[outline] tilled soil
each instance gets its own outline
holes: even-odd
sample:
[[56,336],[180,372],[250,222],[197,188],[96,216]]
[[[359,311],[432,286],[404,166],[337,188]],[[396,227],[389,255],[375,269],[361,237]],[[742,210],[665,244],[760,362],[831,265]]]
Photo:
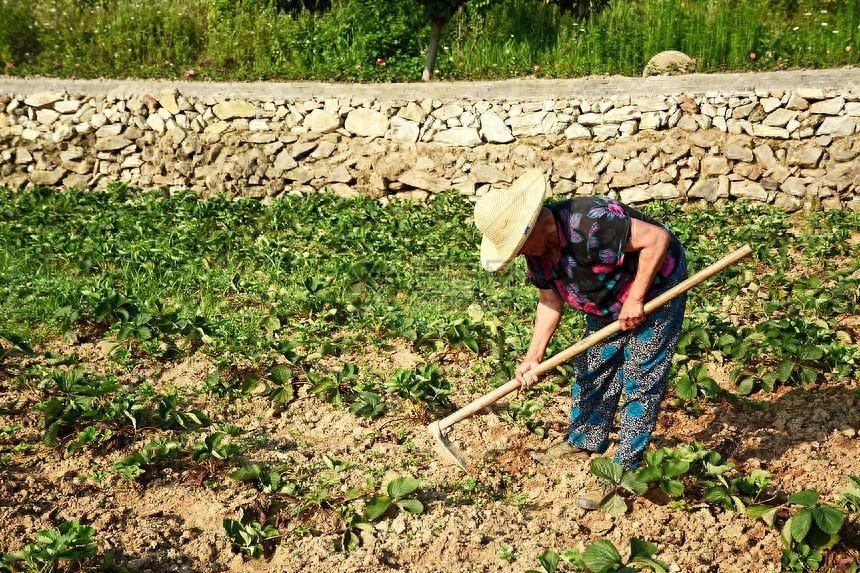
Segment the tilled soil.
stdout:
[[[559,460],[537,466],[527,451],[546,448],[550,442],[503,418],[501,404],[455,426],[451,436],[470,462],[470,474],[442,463],[424,426],[431,419],[405,405],[370,422],[303,393],[283,411],[276,411],[264,396],[218,400],[194,391],[215,367],[201,354],[172,363],[142,362],[131,367],[119,367],[104,355],[104,345],[53,343],[52,349],[77,354],[91,371],[115,373],[127,382],[148,380],[158,388],[178,387],[214,419],[244,428],[247,462],[306,466],[326,455],[358,465],[336,477],[343,486],[360,486],[369,475],[383,482],[396,475],[410,475],[422,481],[423,514],[402,513],[379,521],[373,533],[362,533],[363,546],[352,553],[336,552],[341,526],[334,509],[318,509],[301,520],[282,510],[276,519],[284,539],[260,560],[247,560],[232,550],[221,520],[249,511],[260,520],[274,520],[279,501],[226,477],[229,468],[219,465],[208,474],[191,461],[180,461],[147,473],[140,483],[129,484],[107,471],[110,465],[160,434],[156,430],[143,431],[122,447],[101,455],[86,449],[71,456],[42,444],[38,413],[32,410],[39,393],[18,387],[8,373],[0,372],[0,426],[22,424],[13,441],[30,445],[29,451],[12,451],[11,438],[0,438],[0,453],[9,454],[8,463],[0,465],[0,550],[18,549],[40,531],[71,517],[94,527],[101,554],[115,549],[116,566],[136,571],[317,571],[504,572],[540,568],[535,557],[547,548],[576,548],[603,537],[611,540],[624,552],[633,536],[659,544],[658,556],[675,571],[712,572],[778,571],[782,546],[778,532],[743,515],[702,504],[679,510],[653,495],[630,500],[631,511],[619,518],[579,509],[572,500],[592,483],[587,462]],[[860,474],[860,403],[856,382],[783,389],[756,397],[768,404],[762,411],[724,401],[705,404],[700,416],[664,405],[654,444],[675,445],[698,441],[721,452],[742,471],[763,468],[773,473],[776,488],[787,493],[814,487],[830,502],[849,485],[849,476]],[[423,359],[403,344],[390,349],[364,348],[349,360],[373,368],[413,367]],[[554,436],[565,427],[569,400],[564,389],[547,399],[539,415]],[[455,389],[469,387],[469,356],[450,356],[445,370]],[[857,522],[846,524],[847,544],[857,543]],[[459,406],[476,397],[456,390],[451,400]],[[10,357],[6,365],[23,366],[32,358]],[[510,563],[499,555],[509,545],[514,553]],[[102,483],[86,477],[104,471]]]

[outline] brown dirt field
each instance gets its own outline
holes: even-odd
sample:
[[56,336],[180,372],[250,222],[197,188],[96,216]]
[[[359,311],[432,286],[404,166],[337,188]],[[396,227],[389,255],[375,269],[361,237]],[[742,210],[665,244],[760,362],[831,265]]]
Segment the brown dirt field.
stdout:
[[[545,549],[577,547],[607,537],[623,551],[634,536],[658,543],[658,556],[676,572],[750,572],[779,570],[781,543],[777,532],[745,516],[704,505],[682,511],[642,496],[631,501],[632,510],[620,518],[578,509],[572,499],[591,481],[587,463],[560,460],[541,466],[529,459],[528,449],[545,448],[549,442],[502,418],[503,404],[457,425],[451,435],[471,463],[470,476],[441,463],[423,426],[430,419],[413,414],[407,406],[370,422],[303,393],[281,413],[259,395],[235,399],[213,398],[195,390],[215,367],[201,353],[175,362],[143,361],[127,368],[104,356],[105,345],[86,343],[69,345],[56,340],[50,349],[75,354],[93,371],[112,372],[125,382],[149,381],[158,389],[179,388],[216,421],[227,421],[246,430],[244,455],[249,461],[307,466],[326,454],[358,465],[337,477],[345,485],[361,485],[368,475],[384,479],[401,474],[420,478],[425,512],[416,516],[402,512],[378,523],[374,534],[363,534],[364,546],[351,553],[336,552],[337,524],[332,511],[318,510],[302,524],[284,511],[278,521],[284,537],[271,555],[250,561],[233,552],[221,521],[247,510],[266,517],[276,501],[248,485],[228,479],[223,468],[211,479],[201,479],[200,469],[191,463],[176,462],[131,485],[107,471],[110,465],[157,435],[149,430],[103,456],[88,449],[67,457],[40,442],[39,414],[31,409],[39,392],[18,387],[9,373],[0,373],[0,426],[20,424],[14,442],[29,444],[29,451],[12,451],[10,439],[0,436],[0,453],[11,456],[0,467],[0,550],[17,549],[40,529],[50,528],[63,518],[75,518],[96,528],[100,552],[115,548],[119,564],[131,571],[210,571],[214,572],[311,571],[509,572],[539,567],[535,557]],[[860,474],[860,399],[856,382],[780,389],[772,394],[756,396],[769,406],[760,412],[725,402],[707,403],[697,417],[664,403],[654,444],[671,446],[698,440],[724,454],[742,470],[762,468],[774,473],[775,485],[786,493],[814,487],[830,502],[849,485],[849,476]],[[397,367],[414,367],[425,360],[405,343],[395,342],[384,348],[366,347],[329,362],[335,368],[341,360],[357,363],[360,368],[390,374]],[[471,366],[468,352],[444,356],[446,374],[456,390],[451,400],[459,406],[476,397],[461,390],[470,386]],[[554,433],[565,428],[569,398],[562,380],[558,395],[546,396],[539,416]],[[502,546],[513,546],[515,558],[512,564],[499,558]],[[723,370],[714,364],[712,372],[721,384],[726,383]],[[97,471],[106,472],[102,485],[87,477]],[[31,359],[12,357],[13,368],[26,366]]]

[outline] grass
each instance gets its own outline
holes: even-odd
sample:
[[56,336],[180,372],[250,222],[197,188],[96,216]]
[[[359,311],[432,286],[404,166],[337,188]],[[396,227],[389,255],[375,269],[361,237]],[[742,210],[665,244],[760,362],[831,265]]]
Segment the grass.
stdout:
[[[237,3],[229,0],[128,1],[104,0],[0,0],[0,60],[11,75],[87,76],[180,78],[190,69],[199,80],[306,79],[354,81],[404,81],[420,79],[429,28],[416,1],[400,0],[382,3],[365,0],[334,0],[331,11],[294,14],[277,10],[274,3],[258,0]],[[638,75],[652,54],[674,48],[699,60],[699,71],[768,70],[805,67],[820,68],[857,64],[860,47],[860,5],[850,0],[620,0],[582,22],[553,5],[533,0],[502,0],[483,10],[461,10],[444,31],[437,68],[439,79],[505,78],[526,76],[569,77],[596,74]]]

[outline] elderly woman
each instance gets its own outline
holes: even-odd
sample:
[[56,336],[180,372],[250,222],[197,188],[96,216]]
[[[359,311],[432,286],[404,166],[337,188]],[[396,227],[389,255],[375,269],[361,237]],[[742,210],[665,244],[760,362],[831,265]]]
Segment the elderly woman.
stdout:
[[[476,203],[474,221],[483,235],[481,250],[482,267],[491,272],[499,270],[520,253],[525,257],[529,281],[540,290],[534,329],[528,351],[515,372],[523,387],[531,387],[536,379],[528,372],[543,360],[547,346],[560,322],[565,303],[586,314],[587,335],[619,319],[622,331],[574,358],[570,423],[564,439],[544,452],[532,454],[539,463],[558,458],[582,458],[607,451],[610,430],[623,391],[619,443],[613,459],[627,469],[637,469],[656,424],[660,406],[666,392],[670,367],[682,325],[686,296],[680,296],[646,316],[643,303],[687,278],[684,246],[663,226],[628,206],[604,196],[578,197],[543,206],[548,184],[541,170],[529,170],[507,190],[488,193]],[[577,505],[587,509],[597,508],[607,492],[599,486],[577,498]]]

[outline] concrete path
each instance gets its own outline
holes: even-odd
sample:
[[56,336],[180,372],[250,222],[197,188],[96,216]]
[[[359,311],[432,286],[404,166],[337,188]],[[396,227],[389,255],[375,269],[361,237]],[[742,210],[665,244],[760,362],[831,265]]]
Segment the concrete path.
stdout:
[[0,78],[0,94],[28,94],[42,92],[65,92],[78,95],[110,95],[120,97],[157,93],[172,88],[189,97],[227,96],[231,98],[264,100],[324,98],[345,98],[393,100],[441,99],[500,100],[591,99],[625,95],[634,96],[686,94],[704,94],[708,92],[734,93],[758,90],[796,90],[800,88],[818,88],[845,91],[860,91],[860,67],[839,69],[809,70],[756,73],[696,74],[670,77],[633,78],[622,76],[596,76],[572,79],[521,79],[494,81],[366,84],[307,82],[212,82],[149,80],[76,80],[45,78]]

